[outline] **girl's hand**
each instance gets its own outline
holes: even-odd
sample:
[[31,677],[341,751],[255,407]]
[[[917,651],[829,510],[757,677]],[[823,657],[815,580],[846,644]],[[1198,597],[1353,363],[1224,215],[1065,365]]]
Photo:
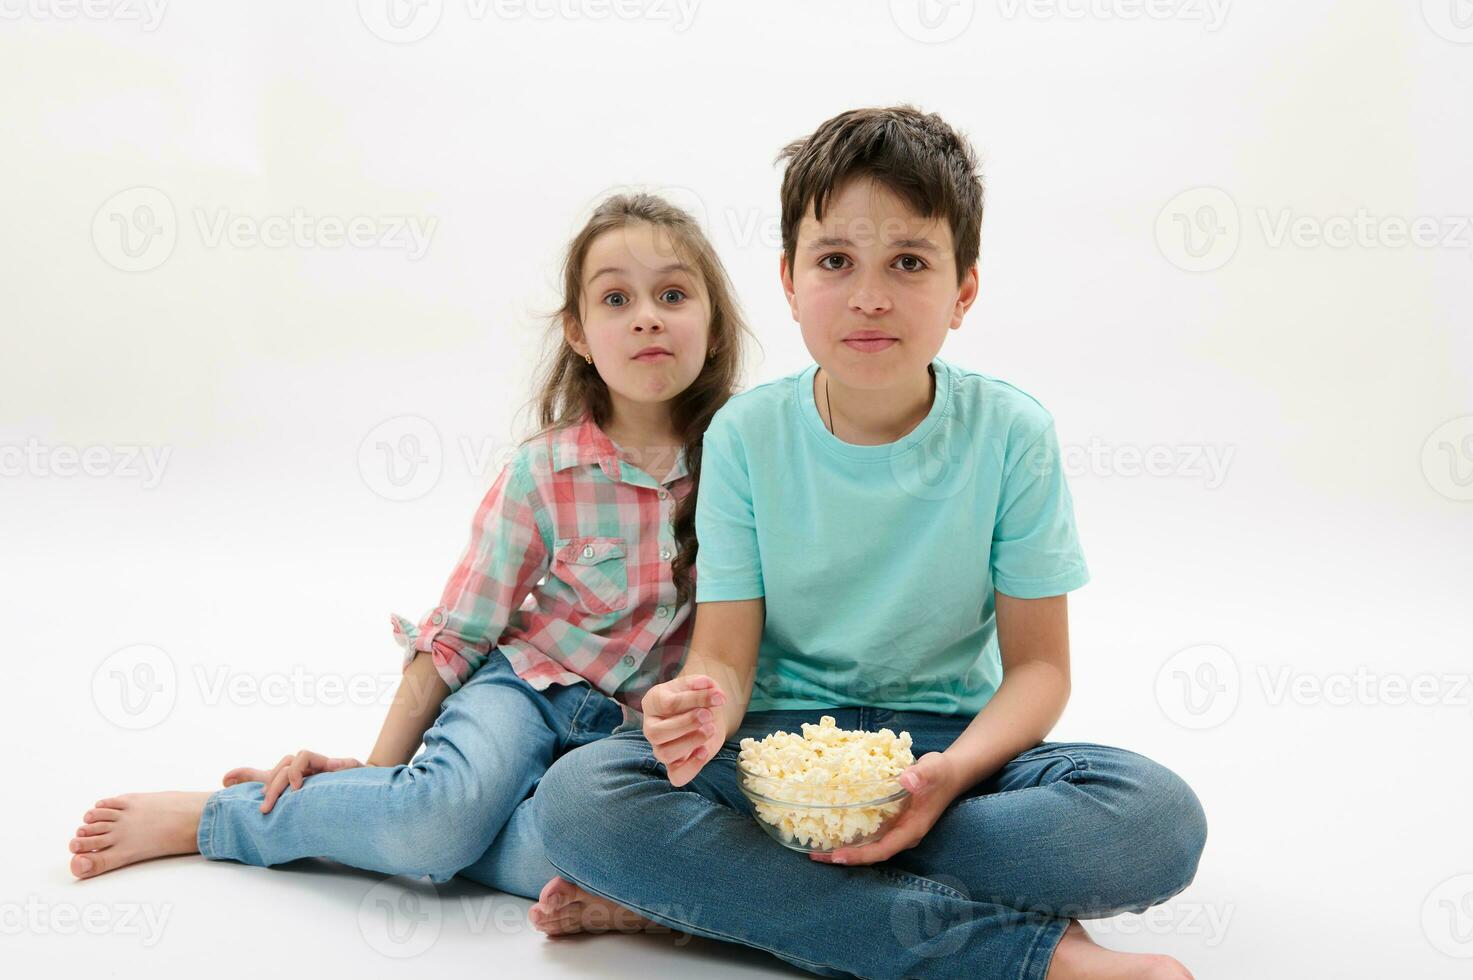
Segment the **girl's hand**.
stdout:
[[725,737],[724,725],[717,709],[726,703],[726,696],[716,681],[705,674],[680,677],[653,687],[643,698],[641,707],[644,715],[643,732],[653,748],[655,758],[666,765],[670,784],[678,787],[690,782],[721,747]]
[[909,805],[879,839],[858,847],[841,848],[829,853],[811,853],[811,859],[826,863],[853,865],[871,864],[886,860],[901,851],[913,847],[921,841],[934,825],[948,806],[966,787],[962,786],[953,762],[942,753],[934,752],[924,755],[900,775],[899,782],[913,795]]
[[287,755],[270,771],[243,766],[229,771],[222,780],[224,786],[229,787],[244,782],[261,782],[265,784],[265,797],[260,809],[261,814],[268,813],[288,785],[295,789],[300,789],[305,778],[319,773],[361,767],[363,763],[353,758],[329,758],[314,752],[303,750],[295,756]]

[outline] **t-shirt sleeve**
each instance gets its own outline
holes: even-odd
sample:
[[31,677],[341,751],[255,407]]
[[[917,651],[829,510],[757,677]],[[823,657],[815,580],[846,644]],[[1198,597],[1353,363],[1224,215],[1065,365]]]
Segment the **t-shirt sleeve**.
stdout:
[[727,414],[718,411],[703,438],[700,479],[697,489],[696,524],[698,547],[696,562],[696,602],[745,600],[765,596],[754,514],[753,488],[747,457],[741,438]]
[[1076,530],[1072,499],[1066,483],[1055,428],[1051,422],[1020,452],[1005,460],[1003,482],[991,546],[991,569],[995,590],[1017,598],[1039,598],[1066,593],[1087,583],[1089,575]]

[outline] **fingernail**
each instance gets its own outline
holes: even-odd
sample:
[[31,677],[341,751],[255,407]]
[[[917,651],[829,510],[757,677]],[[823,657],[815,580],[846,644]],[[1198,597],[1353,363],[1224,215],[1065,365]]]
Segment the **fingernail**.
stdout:
[[82,858],[79,863],[80,866],[83,871],[90,871],[92,868],[92,863],[90,859]]
[[712,714],[709,710],[702,708],[697,711],[696,716],[697,720],[701,722],[708,722],[712,720]]
[[708,737],[713,734],[715,730],[713,725],[707,724],[700,726],[700,733]]

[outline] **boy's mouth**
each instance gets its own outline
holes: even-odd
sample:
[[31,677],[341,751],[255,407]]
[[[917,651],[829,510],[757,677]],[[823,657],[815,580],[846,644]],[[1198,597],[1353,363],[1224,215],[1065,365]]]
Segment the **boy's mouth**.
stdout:
[[876,352],[885,350],[898,343],[898,339],[878,331],[872,331],[866,330],[853,333],[845,337],[842,342],[852,349],[862,352]]

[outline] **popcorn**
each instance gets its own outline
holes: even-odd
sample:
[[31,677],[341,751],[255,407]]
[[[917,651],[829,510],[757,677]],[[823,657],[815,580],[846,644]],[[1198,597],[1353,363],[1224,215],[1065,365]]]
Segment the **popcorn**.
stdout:
[[757,816],[791,840],[814,850],[832,850],[876,833],[885,821],[899,813],[906,803],[905,798],[877,806],[854,806],[899,792],[898,775],[914,763],[910,733],[850,731],[838,728],[833,716],[822,716],[818,725],[803,723],[801,735],[780,731],[761,739],[742,738],[739,763],[746,772],[742,777],[750,791],[785,803],[821,805],[832,809],[776,805],[753,800]]

